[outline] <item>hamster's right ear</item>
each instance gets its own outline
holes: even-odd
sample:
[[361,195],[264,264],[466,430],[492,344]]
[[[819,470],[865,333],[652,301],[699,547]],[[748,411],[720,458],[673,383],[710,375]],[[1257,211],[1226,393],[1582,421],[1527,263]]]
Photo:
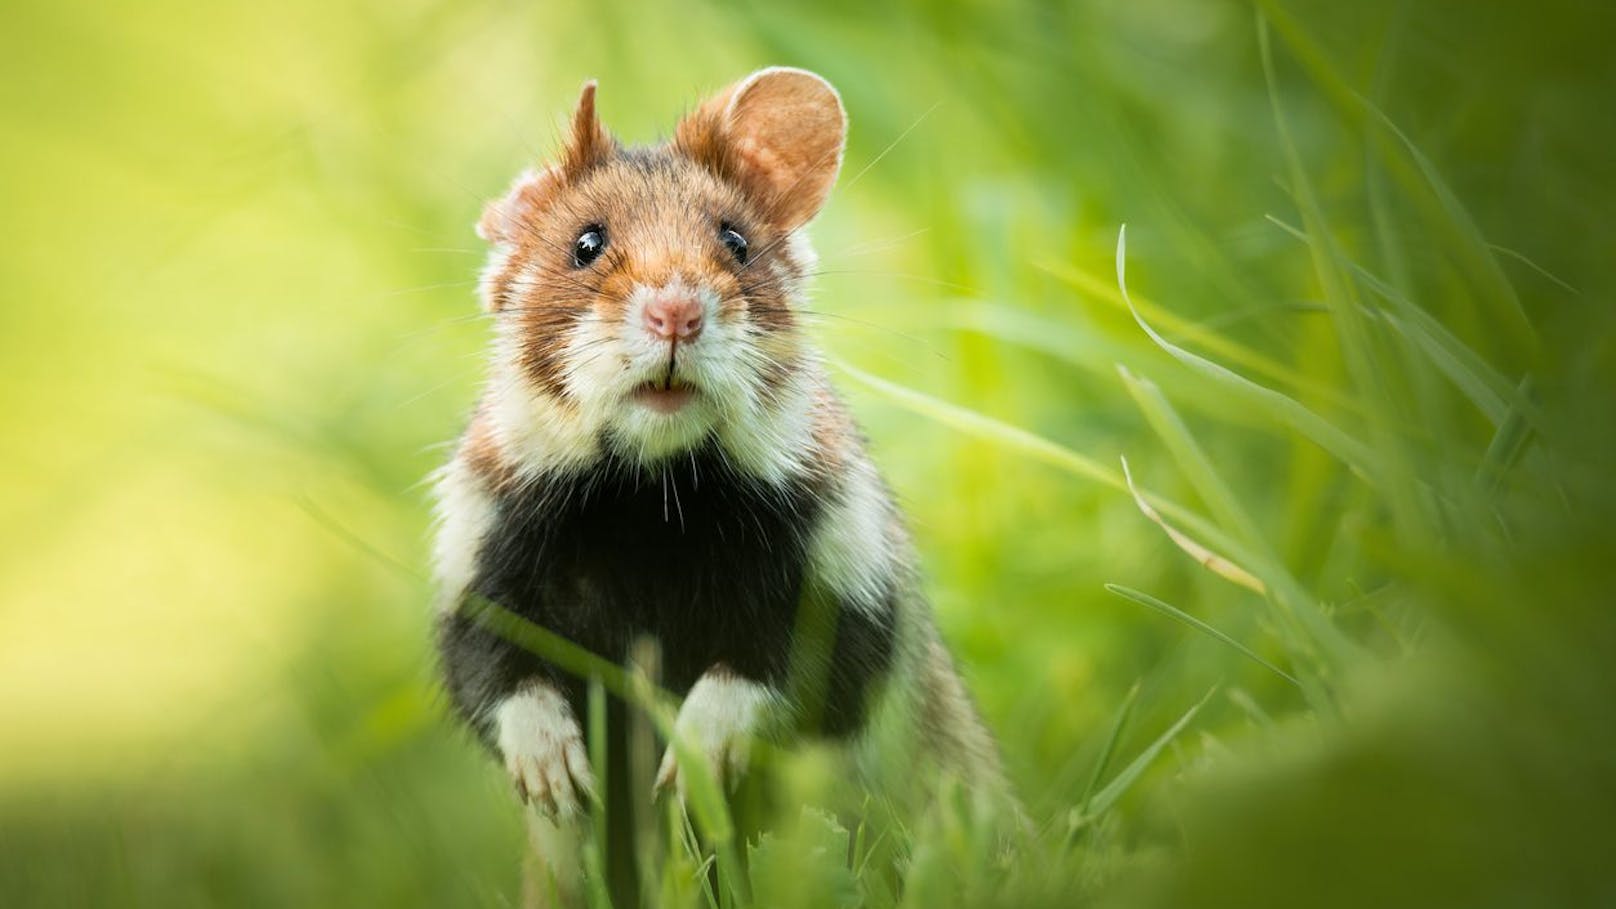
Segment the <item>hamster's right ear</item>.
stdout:
[[596,83],[592,79],[583,85],[560,156],[560,162],[541,171],[523,171],[504,198],[488,203],[477,226],[477,233],[485,242],[511,244],[520,236],[524,223],[546,205],[560,188],[581,178],[616,152],[617,143],[599,122],[595,106]]

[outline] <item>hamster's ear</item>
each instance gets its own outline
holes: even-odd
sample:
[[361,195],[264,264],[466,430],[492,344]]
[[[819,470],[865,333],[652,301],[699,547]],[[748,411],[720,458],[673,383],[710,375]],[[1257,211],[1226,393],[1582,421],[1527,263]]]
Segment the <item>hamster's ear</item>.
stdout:
[[487,204],[476,226],[476,234],[487,242],[500,245],[514,245],[524,229],[524,223],[546,205],[566,179],[560,165],[555,165],[542,171],[526,170],[517,177],[506,195]]
[[524,219],[530,218],[546,205],[562,186],[579,178],[615,153],[618,145],[598,121],[595,104],[596,84],[592,79],[583,85],[577,107],[571,119],[568,135],[561,152],[559,163],[539,171],[528,170],[521,174],[504,197],[487,204],[476,229],[480,238],[492,243],[513,244],[523,228]]
[[777,67],[760,70],[706,101],[676,127],[674,148],[751,194],[778,228],[790,230],[808,221],[821,209],[835,181],[840,167],[846,132],[846,116],[836,90],[822,77],[801,69]]
[[617,146],[615,141],[600,123],[597,116],[595,100],[597,85],[594,80],[588,80],[582,87],[578,103],[572,118],[570,132],[562,155],[561,168],[569,180],[576,179],[598,164],[610,157],[616,150]]

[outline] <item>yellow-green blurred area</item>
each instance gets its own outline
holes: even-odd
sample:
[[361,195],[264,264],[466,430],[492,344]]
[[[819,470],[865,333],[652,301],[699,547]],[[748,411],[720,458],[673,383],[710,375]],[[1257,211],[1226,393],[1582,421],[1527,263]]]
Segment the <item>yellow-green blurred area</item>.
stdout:
[[[509,905],[517,900],[521,823],[502,773],[448,717],[433,678],[425,484],[475,399],[490,327],[473,295],[483,251],[470,226],[516,172],[549,154],[582,80],[599,78],[602,117],[626,141],[654,142],[705,94],[765,64],[806,66],[840,88],[852,123],[841,184],[812,232],[822,259],[810,321],[913,523],[941,624],[995,732],[1039,836],[1018,855],[970,838],[911,831],[898,866],[904,904],[1592,905],[1616,900],[1608,874],[1616,803],[1616,546],[1616,356],[1610,260],[1616,251],[1616,18],[1608,4],[1147,0],[933,3],[146,2],[7,2],[0,23],[0,905]],[[873,889],[836,890],[834,848],[784,862],[801,905],[884,905]],[[1144,514],[1121,483],[1121,457],[1173,526],[1254,576],[1261,594],[1199,564]],[[1127,223],[1127,285],[1145,320],[1181,353],[1151,341],[1118,293],[1117,240]],[[1106,590],[1107,583],[1148,595],[1166,610]]]

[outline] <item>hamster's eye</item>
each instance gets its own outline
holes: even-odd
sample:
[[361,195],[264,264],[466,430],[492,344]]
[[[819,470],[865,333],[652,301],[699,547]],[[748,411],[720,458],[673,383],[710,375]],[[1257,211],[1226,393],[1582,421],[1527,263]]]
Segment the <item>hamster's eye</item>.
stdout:
[[739,263],[746,264],[749,257],[749,244],[745,237],[734,227],[727,223],[720,223],[719,238],[724,245],[734,256]]
[[582,268],[587,266],[596,260],[606,247],[606,235],[603,227],[596,225],[586,228],[576,239],[573,249],[573,261],[574,267]]

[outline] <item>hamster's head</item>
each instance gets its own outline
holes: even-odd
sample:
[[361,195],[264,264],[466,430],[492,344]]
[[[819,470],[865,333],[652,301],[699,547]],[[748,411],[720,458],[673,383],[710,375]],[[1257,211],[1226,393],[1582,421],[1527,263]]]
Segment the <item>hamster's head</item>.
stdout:
[[497,323],[496,376],[504,408],[553,425],[527,429],[573,435],[643,462],[683,451],[729,430],[765,432],[774,410],[792,407],[793,382],[809,354],[800,327],[799,296],[814,259],[799,231],[821,209],[840,168],[846,125],[838,94],[824,79],[802,70],[776,68],[759,71],[707,100],[680,122],[670,142],[652,147],[622,147],[597,120],[594,83],[585,85],[558,161],[520,176],[506,196],[488,205],[477,232],[495,247],[480,290]]

